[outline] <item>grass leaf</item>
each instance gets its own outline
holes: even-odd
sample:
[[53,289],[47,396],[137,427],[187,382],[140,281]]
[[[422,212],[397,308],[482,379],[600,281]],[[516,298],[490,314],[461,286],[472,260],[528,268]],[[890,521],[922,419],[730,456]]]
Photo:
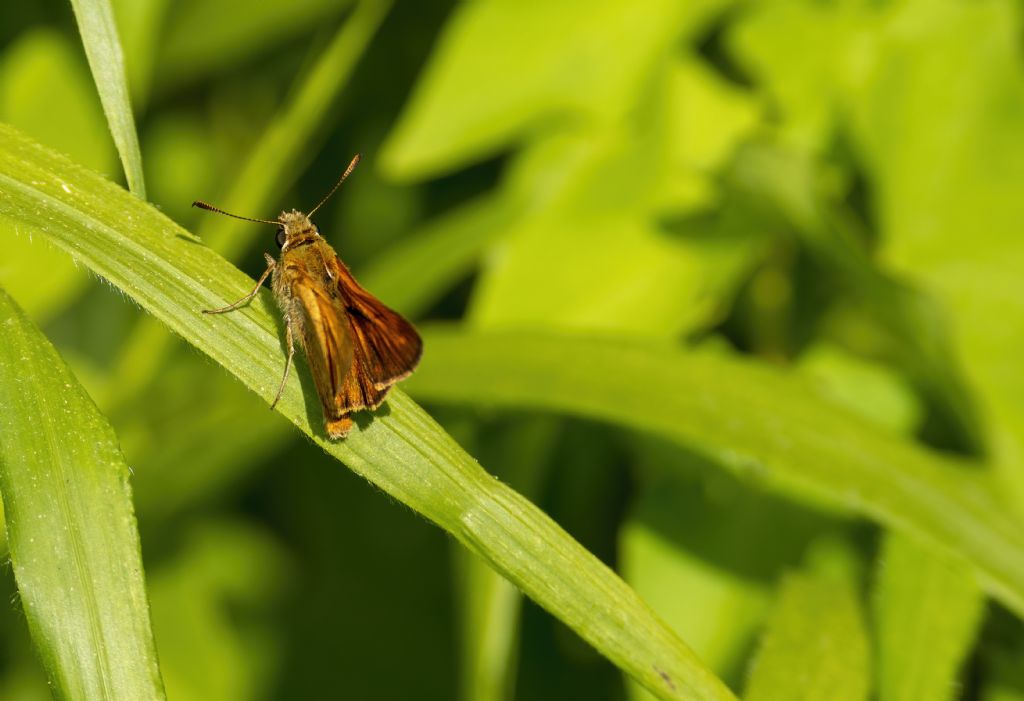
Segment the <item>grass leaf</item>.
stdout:
[[115,23],[113,10],[108,0],[71,0],[88,60],[114,142],[120,156],[130,190],[141,199],[146,199],[146,195],[141,156],[128,89],[123,55]]
[[1024,539],[975,466],[963,465],[884,434],[810,392],[805,385],[765,366],[708,353],[690,352],[672,346],[521,333],[473,334],[435,327],[424,334],[429,351],[408,389],[425,400],[571,412],[660,435],[688,447],[695,447],[754,484],[856,514],[864,514],[904,534],[971,561],[984,589],[1020,615],[1024,614]]
[[[303,363],[283,393],[277,409],[331,455],[400,501],[441,526],[644,685],[663,699],[731,699],[732,694],[615,574],[571,538],[533,504],[483,471],[430,417],[398,389],[372,421],[361,421],[351,436],[340,443],[327,440],[322,427],[322,414]],[[270,305],[267,291],[239,312],[210,318],[199,311],[239,298],[253,281],[150,206],[127,195],[123,190],[33,143],[9,127],[0,127],[0,219],[43,235],[118,288],[270,402],[283,369],[282,334]]]
[[58,699],[122,699],[126,701],[164,698],[151,627],[127,467],[112,430],[49,342],[4,292],[0,290],[0,325],[5,343],[0,344],[0,480],[10,551],[19,593],[34,642]]

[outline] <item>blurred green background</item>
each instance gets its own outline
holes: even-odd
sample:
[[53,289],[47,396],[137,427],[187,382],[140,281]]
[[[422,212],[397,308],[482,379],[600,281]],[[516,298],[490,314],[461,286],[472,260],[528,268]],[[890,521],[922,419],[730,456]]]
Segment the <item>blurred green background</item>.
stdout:
[[[114,5],[126,59],[150,201],[255,277],[274,232],[188,208],[200,198],[241,214],[260,218],[318,202],[356,151],[364,164],[317,216],[321,229],[366,287],[417,322],[453,322],[472,329],[545,330],[700,348],[778,367],[882,432],[982,463],[1010,511],[1024,517],[1024,71],[1022,5],[1016,0],[562,0],[558,1],[116,0]],[[112,422],[134,474],[134,487],[161,666],[170,699],[643,699],[615,668],[533,604],[518,598],[437,529],[346,472],[226,374],[58,251],[28,237],[6,236],[0,262],[0,282],[47,333]],[[952,649],[934,658],[929,694],[899,697],[886,654],[929,642],[886,639],[893,602],[922,600],[904,543],[810,502],[764,494],[753,480],[727,477],[704,458],[624,428],[548,413],[437,405],[431,411],[483,466],[522,491],[627,580],[735,690],[745,689],[753,659],[770,659],[783,637],[758,637],[792,609],[850,632],[834,643],[864,683],[814,697],[1024,699],[1024,634],[1019,621],[939,565],[929,613],[950,618]],[[0,119],[120,183],[123,177],[67,1],[37,0],[0,9]],[[0,699],[50,698],[16,603],[0,609]],[[1,584],[17,602],[9,567]]]

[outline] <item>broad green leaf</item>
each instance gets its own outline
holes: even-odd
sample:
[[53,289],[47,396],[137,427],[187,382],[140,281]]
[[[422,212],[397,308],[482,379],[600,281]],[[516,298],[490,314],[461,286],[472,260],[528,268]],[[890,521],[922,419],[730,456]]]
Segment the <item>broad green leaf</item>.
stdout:
[[637,112],[622,124],[577,127],[534,139],[515,161],[504,191],[521,202],[522,215],[509,222],[494,253],[486,258],[472,303],[472,321],[488,328],[530,326],[609,331],[671,338],[705,325],[726,310],[739,276],[752,262],[756,229],[732,227],[727,216],[694,218],[685,231],[669,231],[661,222],[667,210],[676,218],[708,206],[718,195],[710,177],[753,123],[753,111],[741,95],[733,94],[696,64],[670,61],[654,76]]
[[86,54],[114,142],[118,151],[130,190],[142,199],[146,198],[142,161],[129,94],[122,50],[118,36],[113,11],[109,0],[71,0]]
[[[303,363],[287,385],[277,409],[333,457],[446,530],[662,699],[730,699],[731,693],[618,577],[527,500],[483,471],[428,415],[399,390],[393,391],[387,404],[372,417],[361,417],[358,428],[345,441],[331,442],[323,432],[321,411]],[[199,312],[239,297],[253,281],[156,211],[108,182],[31,143],[12,129],[0,127],[0,223],[16,223],[44,235],[121,290],[268,401],[274,396],[283,366],[282,337],[265,292],[239,313],[209,318]]]
[[390,137],[383,159],[388,174],[405,179],[421,178],[440,173],[499,151],[537,125],[557,119],[603,122],[616,120],[634,108],[648,76],[683,28],[683,5],[667,0],[644,0],[625,4],[616,0],[567,0],[557,3],[525,3],[512,0],[484,0],[458,5],[403,116]]
[[408,383],[411,392],[426,400],[570,412],[659,435],[688,447],[695,448],[755,485],[845,512],[866,515],[900,532],[971,561],[985,591],[1024,616],[1024,537],[975,465],[960,463],[884,434],[812,393],[805,384],[772,368],[708,352],[692,352],[661,344],[521,332],[467,333],[435,327],[424,336],[430,350],[417,373]]
[[[659,210],[676,216],[720,204],[721,192],[712,178],[732,156],[734,151],[757,129],[762,110],[751,94],[729,83],[703,62],[692,56],[668,62],[663,88],[665,96],[664,136],[655,144],[647,144],[663,154],[669,168],[658,186],[657,201]],[[646,141],[650,138],[642,129],[636,137]]]
[[112,430],[50,344],[6,294],[0,291],[0,320],[4,341],[0,346],[0,480],[10,551],[20,598],[38,652],[58,699],[164,699],[152,634],[130,488],[129,472]]
[[[571,215],[565,212],[526,223],[512,234],[500,256],[494,256],[476,290],[473,309],[474,323],[491,328],[529,327],[564,328],[665,337],[674,337],[693,323],[695,306],[692,302],[701,273],[701,262],[687,246],[653,230],[646,223],[631,216]],[[535,255],[539,248],[545,249],[541,256]]]
[[[747,11],[729,28],[728,45],[745,70],[768,92],[780,113],[779,128],[787,142],[802,151],[812,152],[824,149],[837,130],[837,112],[845,106],[843,100],[850,85],[855,85],[864,69],[865,53],[871,49],[871,37],[864,29],[870,26],[871,10],[886,6],[861,3],[823,4],[798,0],[794,2],[767,3],[748,6]],[[807,56],[816,56],[819,60],[807,60]]]
[[[525,213],[510,222],[493,254],[485,258],[480,281],[475,289],[471,312],[474,323],[491,328],[511,327],[560,328],[635,334],[667,338],[703,325],[722,311],[740,272],[748,268],[754,249],[748,231],[737,231],[728,217],[700,222],[686,236],[667,231],[657,225],[647,192],[658,189],[660,180],[652,176],[618,180],[615,174],[630,172],[638,166],[638,155],[628,144],[623,153],[618,144],[609,152],[581,135],[540,146],[538,155],[522,168],[541,184],[560,180],[555,202],[530,202]],[[579,166],[552,177],[567,162]]]
[[756,654],[744,697],[745,701],[793,701],[827,699],[831,701],[866,701],[870,687],[869,642],[860,604],[852,585],[840,578],[818,574],[802,573],[786,577],[759,650]]
[[883,553],[879,563],[875,595],[875,605],[878,646],[879,701],[943,701],[958,697],[956,683],[959,668],[973,645],[984,608],[984,600],[972,574],[962,561],[952,560],[898,536],[889,535],[885,540]]

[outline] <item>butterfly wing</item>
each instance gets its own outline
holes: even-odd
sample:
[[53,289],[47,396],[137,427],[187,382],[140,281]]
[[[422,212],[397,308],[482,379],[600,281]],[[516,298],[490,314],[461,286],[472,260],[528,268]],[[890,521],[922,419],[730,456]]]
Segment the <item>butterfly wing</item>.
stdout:
[[416,367],[422,354],[422,340],[412,324],[382,303],[358,284],[339,259],[335,271],[340,292],[348,313],[349,330],[353,346],[352,368],[343,385],[343,402],[351,412],[363,407],[373,409],[380,405],[392,385],[410,375]]
[[341,298],[330,294],[324,288],[311,284],[307,274],[293,269],[291,283],[292,298],[294,302],[289,318],[299,327],[293,330],[300,339],[328,424],[333,420],[341,419],[349,410],[342,400],[344,384],[353,364],[354,346],[347,319],[347,310]]

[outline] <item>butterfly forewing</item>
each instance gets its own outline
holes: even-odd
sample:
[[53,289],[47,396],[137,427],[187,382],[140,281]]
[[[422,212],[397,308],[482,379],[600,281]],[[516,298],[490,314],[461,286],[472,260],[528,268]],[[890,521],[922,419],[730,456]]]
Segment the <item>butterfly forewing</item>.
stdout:
[[348,411],[341,399],[343,386],[351,367],[354,354],[353,341],[348,328],[346,310],[340,299],[325,294],[321,289],[307,283],[305,273],[296,273],[293,278],[292,292],[297,308],[291,317],[301,328],[297,329],[321,403],[328,418],[339,418]]

